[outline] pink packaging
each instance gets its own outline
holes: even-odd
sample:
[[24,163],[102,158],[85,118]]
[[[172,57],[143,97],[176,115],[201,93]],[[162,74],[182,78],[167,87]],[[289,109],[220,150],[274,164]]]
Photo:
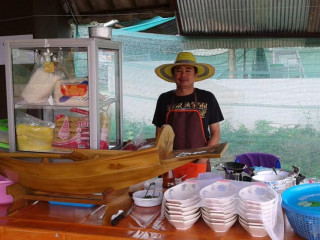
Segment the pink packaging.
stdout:
[[82,109],[72,108],[69,115],[60,114],[56,115],[55,120],[55,133],[53,141],[51,146],[58,148],[73,148],[90,149],[90,135],[88,111]]
[[11,180],[4,177],[0,175],[0,204],[5,204],[12,203],[13,199],[14,198],[10,195],[7,195],[6,192],[6,187],[11,185],[15,183]]

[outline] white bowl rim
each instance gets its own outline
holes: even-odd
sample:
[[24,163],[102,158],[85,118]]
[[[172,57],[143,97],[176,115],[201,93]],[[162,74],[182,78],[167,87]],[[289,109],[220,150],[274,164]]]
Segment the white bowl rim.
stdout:
[[[231,198],[235,197],[237,188],[235,185],[228,180],[222,179],[223,180],[218,180],[211,184],[202,188],[199,193],[201,199],[205,199],[208,201],[215,201],[219,202],[223,201],[224,202],[230,199]],[[227,194],[226,196],[212,197],[207,197],[203,194],[206,192],[211,193],[209,194],[213,194],[217,191],[212,190],[214,189],[211,189],[217,185],[224,185],[228,187],[233,189],[230,192],[228,188]]]
[[[137,191],[133,193],[132,198],[135,198],[140,200],[144,200],[151,201],[149,200],[160,199],[158,198],[162,199],[163,195],[162,189],[157,189],[157,187],[154,191],[155,191],[155,196],[159,196],[158,197],[152,198],[143,198],[147,192],[147,190],[146,189]],[[150,196],[151,194],[152,196],[153,190],[149,190],[150,194],[151,192]],[[141,197],[140,195],[141,193]]]

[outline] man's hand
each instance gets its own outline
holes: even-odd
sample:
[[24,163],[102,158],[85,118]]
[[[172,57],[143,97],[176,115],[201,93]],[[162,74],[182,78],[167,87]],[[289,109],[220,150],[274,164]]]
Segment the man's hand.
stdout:
[[200,158],[202,159],[198,159],[197,163],[200,164],[208,163],[206,162],[210,159],[206,158]]

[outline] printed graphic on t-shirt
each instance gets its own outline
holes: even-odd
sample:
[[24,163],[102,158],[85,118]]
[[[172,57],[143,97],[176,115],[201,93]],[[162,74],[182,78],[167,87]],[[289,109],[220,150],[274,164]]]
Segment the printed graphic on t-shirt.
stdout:
[[[167,105],[167,111],[169,112],[171,110],[185,110],[196,109],[195,104],[195,102],[185,102],[181,103],[178,103]],[[198,109],[202,118],[204,118],[206,113],[207,113],[207,108],[208,104],[203,102],[198,102]]]

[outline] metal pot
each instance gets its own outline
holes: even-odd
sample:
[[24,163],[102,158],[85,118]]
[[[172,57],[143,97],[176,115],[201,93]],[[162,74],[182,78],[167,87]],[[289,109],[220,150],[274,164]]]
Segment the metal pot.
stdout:
[[252,180],[255,182],[263,182],[268,185],[272,188],[277,191],[282,191],[289,187],[288,186],[289,184],[291,185],[293,181],[291,180],[293,179],[285,176],[276,175],[260,174],[262,175],[258,175],[252,176]]
[[89,27],[89,37],[92,38],[99,38],[104,39],[111,40],[112,34],[112,27],[106,27],[96,26],[92,26],[94,27]]
[[[217,165],[217,166],[222,168],[225,172],[225,178],[228,179],[241,181],[242,180],[242,176],[241,174],[247,167],[247,165],[241,163],[233,162],[225,162]],[[222,170],[218,168],[217,168],[217,170]]]
[[225,163],[221,163],[217,166],[220,166],[227,174],[240,173],[244,171],[247,167],[248,166],[242,163],[232,162],[223,162]]

